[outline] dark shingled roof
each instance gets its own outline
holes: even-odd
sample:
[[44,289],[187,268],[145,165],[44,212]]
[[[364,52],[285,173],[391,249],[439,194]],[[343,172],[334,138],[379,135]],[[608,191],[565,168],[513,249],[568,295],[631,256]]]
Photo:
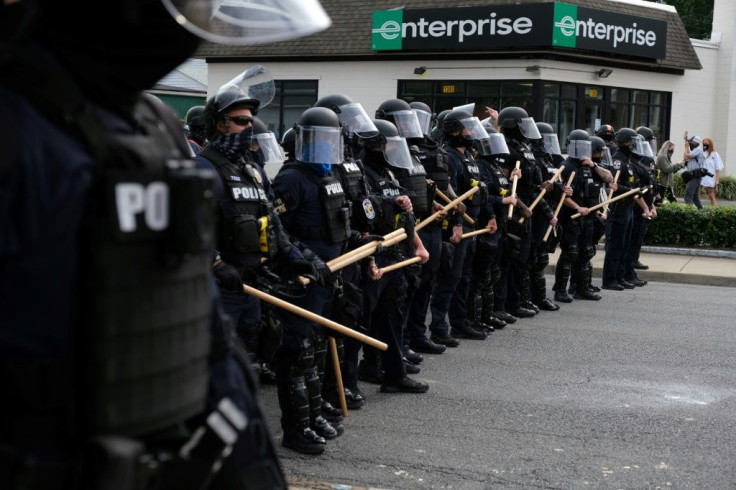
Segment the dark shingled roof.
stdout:
[[[371,13],[376,10],[434,8],[450,7],[450,2],[442,4],[436,1],[421,0],[375,1],[319,0],[334,23],[324,31],[305,38],[259,46],[239,46],[204,43],[198,50],[194,57],[205,58],[209,62],[243,61],[246,57],[249,62],[268,61],[364,61],[430,59],[496,59],[521,58],[552,59],[584,63],[600,63],[602,59],[610,66],[680,74],[686,69],[703,69],[678,13],[664,9],[620,2],[613,0],[569,0],[565,2],[585,7],[652,19],[667,21],[666,57],[662,60],[655,61],[605,53],[579,52],[549,48],[514,50],[462,52],[433,51],[411,52],[376,52],[371,49]],[[466,0],[454,7],[465,7],[490,5],[537,3],[553,3],[553,0]]]

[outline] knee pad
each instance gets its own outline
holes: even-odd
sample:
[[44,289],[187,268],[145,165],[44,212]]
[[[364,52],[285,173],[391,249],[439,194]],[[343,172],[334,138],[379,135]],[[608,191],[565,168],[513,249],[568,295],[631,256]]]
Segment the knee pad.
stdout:
[[535,264],[535,269],[539,271],[540,270],[545,270],[546,268],[549,264],[549,255],[546,250],[543,250],[537,257]]
[[579,249],[577,244],[575,244],[564,248],[563,247],[561,256],[565,261],[569,263],[573,263],[577,260],[579,253]]
[[580,259],[586,262],[593,258],[595,254],[596,250],[595,246],[591,245],[586,245],[582,250],[580,254]]
[[293,365],[303,371],[310,367],[314,365],[315,357],[314,348],[310,341],[305,340],[305,348],[297,352],[296,356],[295,356]]

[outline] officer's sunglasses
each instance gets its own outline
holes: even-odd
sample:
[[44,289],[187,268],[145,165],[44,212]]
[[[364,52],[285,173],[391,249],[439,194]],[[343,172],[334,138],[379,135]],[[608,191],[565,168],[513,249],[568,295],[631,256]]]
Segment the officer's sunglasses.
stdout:
[[253,122],[253,118],[249,116],[231,116],[228,120],[240,126],[245,126],[252,123]]

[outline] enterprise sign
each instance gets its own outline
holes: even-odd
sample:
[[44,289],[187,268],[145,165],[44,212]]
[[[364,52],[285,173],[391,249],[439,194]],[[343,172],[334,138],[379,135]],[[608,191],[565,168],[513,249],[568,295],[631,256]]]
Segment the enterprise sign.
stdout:
[[667,22],[556,2],[552,3],[513,5],[494,5],[479,7],[374,11],[372,26],[372,49],[377,51],[396,50],[469,50],[523,47],[557,47],[606,52],[655,59],[664,59],[666,50]]

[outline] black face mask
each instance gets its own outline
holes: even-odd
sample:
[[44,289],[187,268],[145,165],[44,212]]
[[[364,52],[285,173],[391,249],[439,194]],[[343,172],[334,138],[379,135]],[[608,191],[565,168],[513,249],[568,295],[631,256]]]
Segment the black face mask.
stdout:
[[667,153],[667,157],[670,158],[671,158],[674,152],[673,150],[668,150]]
[[709,150],[710,146],[711,145],[703,145],[703,149],[705,150]]
[[694,144],[690,144],[689,147],[691,151],[698,147],[700,145]]
[[465,147],[469,146],[471,142],[466,139],[462,134],[454,135],[450,135],[448,134],[445,138],[445,142],[449,145],[453,147]]

